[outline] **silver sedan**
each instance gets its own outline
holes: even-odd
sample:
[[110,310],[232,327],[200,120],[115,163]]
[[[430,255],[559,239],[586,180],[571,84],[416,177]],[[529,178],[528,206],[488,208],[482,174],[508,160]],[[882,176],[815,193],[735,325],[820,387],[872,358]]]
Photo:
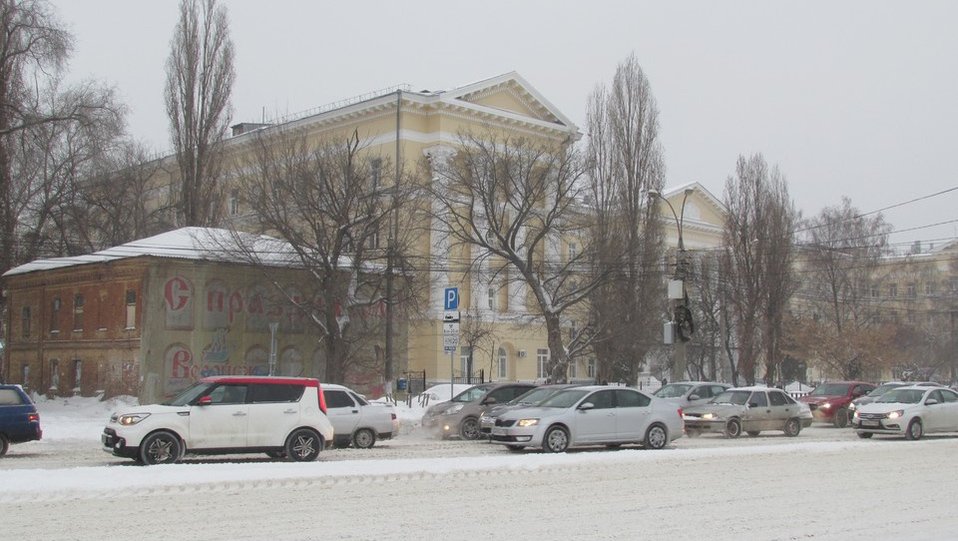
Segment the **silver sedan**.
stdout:
[[631,388],[604,386],[586,386],[560,391],[537,406],[509,411],[499,416],[492,430],[491,442],[505,445],[511,450],[521,450],[528,447],[539,448],[549,452],[563,452],[572,447],[595,445],[614,447],[624,444],[640,444],[647,448],[660,449],[684,434],[680,407]]

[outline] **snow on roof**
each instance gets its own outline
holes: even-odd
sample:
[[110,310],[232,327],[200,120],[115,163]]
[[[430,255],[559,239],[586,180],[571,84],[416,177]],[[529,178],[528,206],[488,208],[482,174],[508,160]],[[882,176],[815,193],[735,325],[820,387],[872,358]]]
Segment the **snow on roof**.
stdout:
[[[178,259],[240,263],[250,261],[241,254],[236,238],[229,230],[197,227],[186,227],[134,241],[86,255],[36,260],[10,269],[3,276],[8,276],[96,263],[102,263],[125,259],[148,256]],[[253,248],[249,251],[262,262],[279,266],[295,264],[298,260],[287,243],[271,237],[243,234],[242,245]]]

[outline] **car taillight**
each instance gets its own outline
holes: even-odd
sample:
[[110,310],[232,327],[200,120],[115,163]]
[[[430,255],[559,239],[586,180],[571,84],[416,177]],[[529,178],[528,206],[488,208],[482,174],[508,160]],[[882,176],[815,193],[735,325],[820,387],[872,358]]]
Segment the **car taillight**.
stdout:
[[391,420],[395,420],[397,419],[397,415],[395,413],[391,413]]
[[28,422],[39,422],[39,414],[35,412],[27,414],[27,418]]
[[679,407],[677,411],[678,413],[679,418],[683,418],[683,411],[681,407]]

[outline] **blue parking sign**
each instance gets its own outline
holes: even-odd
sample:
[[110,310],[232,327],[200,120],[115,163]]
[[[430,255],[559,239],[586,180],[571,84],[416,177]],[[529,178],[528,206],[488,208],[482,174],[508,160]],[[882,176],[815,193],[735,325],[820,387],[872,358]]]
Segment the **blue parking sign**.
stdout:
[[457,310],[459,302],[459,295],[457,287],[451,287],[445,288],[444,295],[444,310],[450,311],[451,310]]

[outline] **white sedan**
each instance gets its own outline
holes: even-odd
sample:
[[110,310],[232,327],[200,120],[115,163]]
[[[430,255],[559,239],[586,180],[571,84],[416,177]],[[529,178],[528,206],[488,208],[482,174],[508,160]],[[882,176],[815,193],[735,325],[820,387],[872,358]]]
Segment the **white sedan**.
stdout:
[[948,388],[933,388],[917,386],[908,386],[894,389],[884,394],[873,403],[862,406],[855,411],[852,424],[860,438],[869,438],[876,434],[903,435],[909,440],[919,440],[925,433],[940,432],[958,432],[958,393]]
[[635,443],[651,449],[661,449],[670,442],[682,436],[684,430],[681,409],[673,404],[631,388],[603,386],[586,386],[560,391],[537,406],[508,411],[497,418],[492,430],[491,441],[505,445],[511,450],[520,450],[527,447],[540,448],[549,452],[563,452],[572,446],[603,445],[614,447],[624,444]]

